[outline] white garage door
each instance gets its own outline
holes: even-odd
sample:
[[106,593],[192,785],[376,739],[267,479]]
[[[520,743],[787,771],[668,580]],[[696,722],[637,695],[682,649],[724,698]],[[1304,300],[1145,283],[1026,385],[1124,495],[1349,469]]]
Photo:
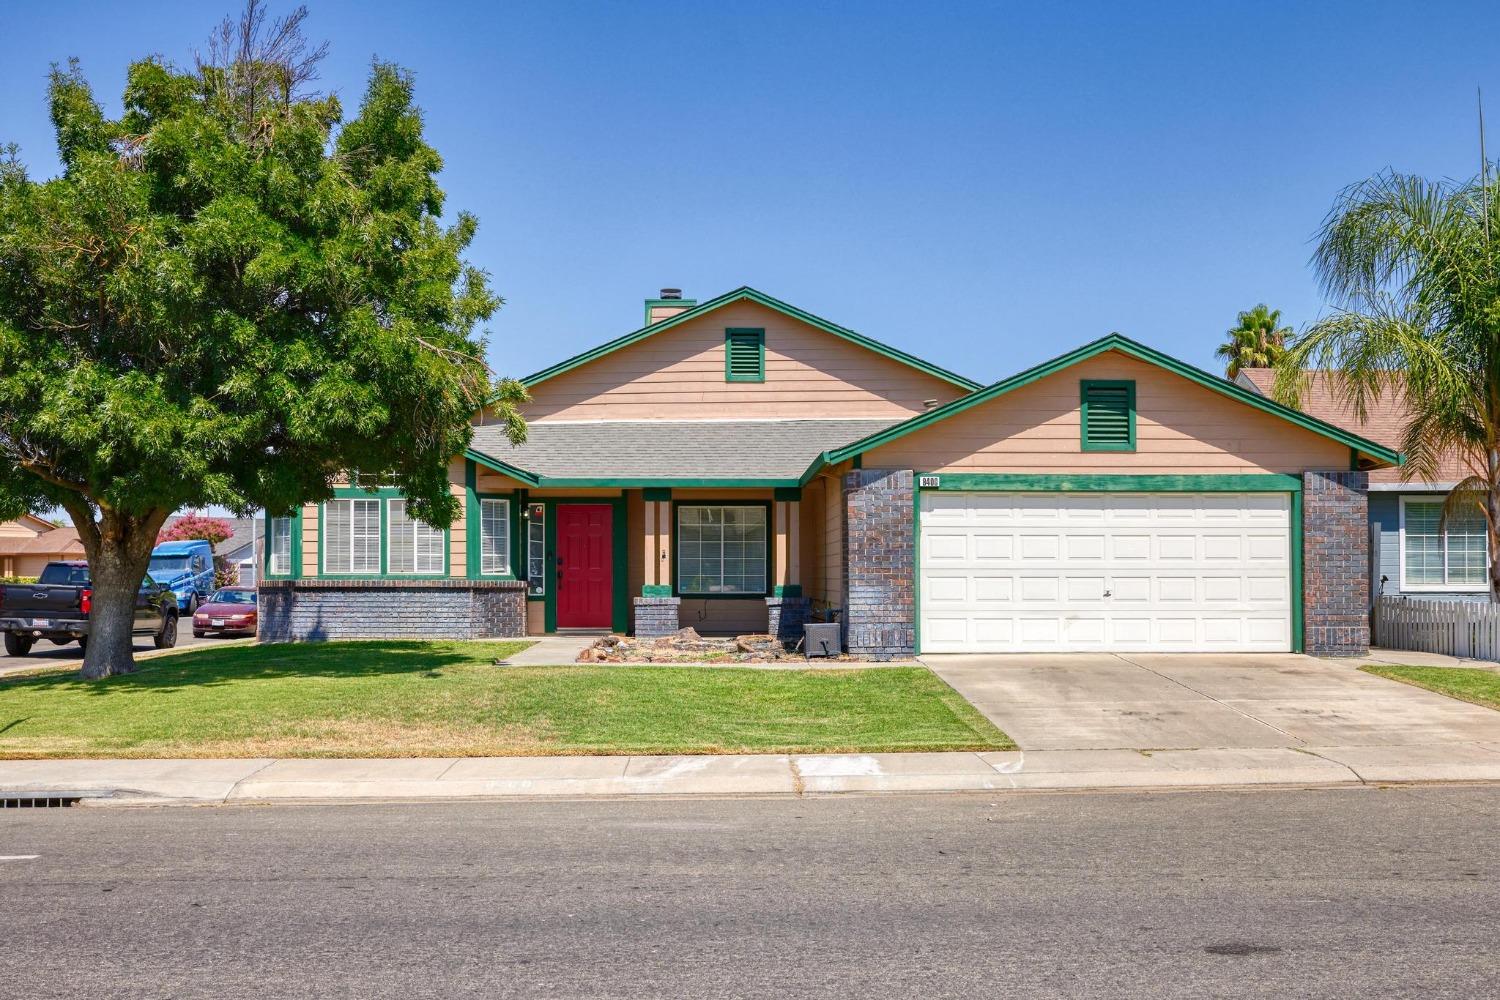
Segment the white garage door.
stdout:
[[1286,651],[1291,649],[1290,516],[1287,493],[1227,494],[987,493],[923,492],[920,507],[920,642],[923,652],[1116,651]]

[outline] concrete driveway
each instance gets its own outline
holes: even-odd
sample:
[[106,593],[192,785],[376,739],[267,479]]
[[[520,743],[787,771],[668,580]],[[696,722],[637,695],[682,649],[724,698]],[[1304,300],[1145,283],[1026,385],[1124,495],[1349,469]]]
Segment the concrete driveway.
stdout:
[[922,661],[983,712],[1025,750],[1376,747],[1500,743],[1500,713],[1359,671],[1355,662],[1322,660],[1293,654],[1054,654],[1050,655],[949,655],[921,657]]

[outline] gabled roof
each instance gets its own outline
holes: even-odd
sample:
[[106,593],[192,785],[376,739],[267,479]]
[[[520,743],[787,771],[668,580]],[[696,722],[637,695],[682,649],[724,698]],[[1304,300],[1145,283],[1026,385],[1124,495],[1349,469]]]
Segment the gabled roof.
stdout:
[[825,453],[824,460],[830,464],[841,462],[885,444],[1107,351],[1116,351],[1165,369],[1218,393],[1348,446],[1359,453],[1381,462],[1400,464],[1403,457],[1395,450],[1367,439],[1336,425],[1283,405],[1244,387],[1194,367],[1115,332],[1066,354],[839,448]]
[[[826,451],[891,425],[891,418],[667,421],[645,420],[534,423],[523,446],[511,446],[501,425],[477,426],[467,458],[534,486],[658,486],[729,485],[790,487],[800,485],[810,464]],[[499,463],[492,457],[502,453],[508,461]]]
[[969,391],[980,389],[980,384],[911,355],[806,312],[747,286],[743,286],[728,293],[703,302],[669,318],[642,328],[522,378],[520,382],[530,387],[701,316],[713,310],[741,300],[752,301],[912,368]]
[[[1338,390],[1331,372],[1307,371],[1298,409],[1309,415],[1344,428],[1392,449],[1399,447],[1411,417],[1410,406],[1401,390],[1388,391],[1367,403],[1366,419],[1360,420],[1353,408]],[[1276,370],[1265,368],[1244,368],[1239,373],[1235,381],[1267,397],[1273,394]],[[1470,471],[1462,456],[1456,452],[1444,455],[1437,471],[1437,482],[1455,483],[1468,477]],[[1372,483],[1402,483],[1401,469],[1389,468],[1372,470],[1369,477]]]
[[70,526],[60,527],[29,537],[0,538],[0,555],[39,555],[57,557],[75,555],[83,552],[83,545],[75,529]]

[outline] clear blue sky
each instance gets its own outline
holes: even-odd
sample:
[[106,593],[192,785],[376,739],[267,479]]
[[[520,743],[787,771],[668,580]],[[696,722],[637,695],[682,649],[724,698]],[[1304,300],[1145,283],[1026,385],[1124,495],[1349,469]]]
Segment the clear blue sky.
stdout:
[[[1325,308],[1308,266],[1311,237],[1340,187],[1388,167],[1442,177],[1476,173],[1475,85],[1490,93],[1500,147],[1500,3],[1030,4],[403,2],[386,0],[311,0],[310,33],[333,44],[322,83],[355,104],[373,54],[413,70],[430,140],[445,157],[449,207],[475,211],[482,225],[472,255],[508,302],[490,325],[493,364],[520,376],[638,326],[642,299],[667,284],[703,299],[745,283],[986,383],[1114,329],[1209,368],[1214,345],[1237,311],[1267,300],[1299,328]],[[232,1],[139,0],[130,4],[55,0],[0,9],[0,141],[18,141],[35,174],[56,170],[43,96],[48,62],[78,55],[98,92],[116,108],[126,62],[154,51],[185,62]]]

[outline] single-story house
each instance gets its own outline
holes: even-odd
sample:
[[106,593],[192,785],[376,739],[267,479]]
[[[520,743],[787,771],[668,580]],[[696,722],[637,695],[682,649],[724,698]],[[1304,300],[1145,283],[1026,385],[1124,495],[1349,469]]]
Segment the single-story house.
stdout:
[[[1441,510],[1449,492],[1471,473],[1460,453],[1445,454],[1435,480],[1402,481],[1402,469],[1391,467],[1372,470],[1369,475],[1369,565],[1370,589],[1372,596],[1407,596],[1428,599],[1488,600],[1488,536],[1483,512],[1477,508],[1442,521]],[[1300,407],[1304,412],[1397,450],[1410,420],[1410,408],[1401,393],[1387,393],[1370,403],[1362,420],[1334,387],[1328,372],[1309,372]],[[1272,369],[1243,369],[1235,380],[1244,386],[1269,397],[1276,376]]]
[[1367,648],[1366,495],[1369,472],[1399,463],[1397,451],[1113,333],[988,387],[747,287],[700,303],[669,290],[646,302],[645,326],[527,376],[529,440],[513,448],[487,413],[476,413],[471,447],[450,464],[450,484],[465,513],[443,531],[411,519],[395,490],[347,484],[328,502],[268,520],[262,589],[263,640],[412,635],[472,637],[609,629],[651,637],[690,625],[705,633],[765,632],[796,637],[808,616],[839,619],[850,652],[881,660],[920,652],[1120,650],[1363,652]]
[[35,578],[49,561],[84,558],[84,549],[75,529],[32,515],[25,515],[15,520],[0,522],[0,578]]

